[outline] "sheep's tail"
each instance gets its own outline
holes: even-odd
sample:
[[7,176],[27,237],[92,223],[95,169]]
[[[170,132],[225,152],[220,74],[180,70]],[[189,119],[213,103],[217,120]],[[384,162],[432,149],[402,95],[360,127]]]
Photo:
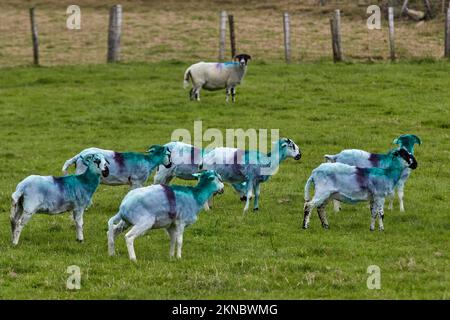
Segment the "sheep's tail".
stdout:
[[20,219],[21,213],[23,209],[23,197],[24,193],[23,186],[19,184],[16,190],[12,195],[11,209],[10,214],[10,221],[13,234],[15,230],[19,219]]
[[63,173],[66,175],[68,174],[68,169],[71,165],[76,164],[77,161],[80,156],[80,154],[77,154],[77,155],[70,159],[65,162],[62,168]]
[[305,186],[304,195],[305,201],[310,201],[310,196],[309,192],[311,187],[311,184],[314,184],[313,176],[310,176],[307,181]]
[[186,88],[189,86],[189,79],[191,78],[191,74],[190,69],[189,67],[185,72],[184,76],[183,87]]
[[331,163],[332,163],[336,162],[337,156],[338,155],[326,155],[328,154],[324,155],[325,161]]

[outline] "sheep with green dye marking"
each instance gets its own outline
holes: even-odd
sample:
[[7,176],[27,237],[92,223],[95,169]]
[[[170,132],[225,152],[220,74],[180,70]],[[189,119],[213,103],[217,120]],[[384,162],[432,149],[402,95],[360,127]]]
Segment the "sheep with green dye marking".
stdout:
[[32,175],[24,179],[17,185],[16,190],[12,195],[12,203],[10,220],[12,229],[12,241],[13,245],[17,245],[23,228],[29,221],[33,215],[37,213],[56,214],[62,213],[68,211],[73,211],[73,216],[76,226],[77,241],[83,241],[83,214],[85,210],[91,203],[92,197],[100,182],[100,176],[108,177],[109,171],[105,158],[102,154],[94,154],[82,158],[83,163],[87,168],[82,174],[65,176],[61,177]]
[[107,236],[108,240],[108,250],[110,255],[114,255],[114,243],[115,239],[118,235],[132,225],[131,230],[125,234],[125,238],[130,260],[136,261],[136,256],[134,248],[134,240],[150,229],[165,228],[170,236],[170,257],[173,257],[175,253],[175,243],[177,246],[177,258],[181,258],[183,236],[184,228],[192,224],[197,220],[199,212],[210,197],[217,193],[223,193],[223,184],[220,175],[213,171],[206,171],[193,175],[199,180],[197,185],[193,187],[187,186],[180,186],[152,185],[147,187],[135,189],[129,192],[125,197],[122,202],[118,213],[109,220]]
[[[330,199],[334,199],[343,202],[352,204],[363,201],[369,201],[372,218],[370,226],[372,232],[375,228],[375,224],[377,216],[379,217],[379,230],[384,230],[383,220],[384,214],[383,210],[385,198],[391,193],[401,177],[405,168],[417,169],[417,162],[414,156],[403,147],[398,149],[390,155],[385,168],[374,167],[370,168],[365,168],[339,163],[324,163],[314,169],[305,186],[305,198],[303,228],[308,228],[311,211],[316,207],[323,227],[327,230],[329,226],[325,210],[327,204]],[[310,198],[309,191],[312,185],[314,185],[314,198]]]

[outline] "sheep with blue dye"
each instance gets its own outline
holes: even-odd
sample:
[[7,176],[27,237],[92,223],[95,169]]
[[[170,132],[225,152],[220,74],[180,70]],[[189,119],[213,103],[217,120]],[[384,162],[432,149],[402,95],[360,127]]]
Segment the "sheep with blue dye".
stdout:
[[218,62],[199,62],[190,66],[185,72],[184,77],[184,87],[189,87],[189,79],[192,83],[192,87],[189,95],[191,100],[195,100],[200,101],[200,90],[203,89],[211,91],[225,89],[226,91],[226,99],[227,103],[231,92],[233,102],[235,102],[236,91],[235,87],[240,84],[246,74],[248,62],[251,58],[250,55],[244,54],[239,54],[234,57],[234,61],[222,63]]
[[118,213],[109,220],[107,236],[108,240],[108,251],[110,255],[114,255],[114,243],[115,239],[118,235],[132,225],[131,230],[126,233],[125,238],[130,260],[136,261],[136,256],[134,248],[134,240],[150,229],[165,228],[170,236],[170,257],[173,257],[175,252],[175,244],[177,247],[177,258],[181,258],[184,228],[196,222],[198,214],[208,199],[213,195],[217,193],[223,193],[223,184],[219,175],[213,171],[205,171],[194,175],[198,180],[197,185],[193,187],[189,186],[182,186],[152,185],[147,187],[135,189],[129,192],[125,197],[122,202]]
[[[401,177],[405,168],[417,169],[417,162],[414,156],[404,148],[398,148],[395,152],[391,153],[388,159],[386,159],[386,168],[381,168],[377,167],[367,168],[358,167],[340,163],[324,163],[314,169],[305,186],[305,198],[303,228],[308,228],[311,212],[316,206],[319,217],[324,228],[328,229],[329,225],[326,215],[325,208],[329,200],[333,199],[352,204],[363,201],[370,201],[370,206],[372,219],[369,230],[374,231],[377,215],[379,218],[379,230],[384,230],[383,222],[384,212],[383,210],[385,198],[391,193]],[[314,198],[310,198],[309,191],[312,185],[314,185]]]
[[[172,166],[168,167],[160,165],[154,177],[154,184],[169,184],[174,177],[186,180],[196,180],[194,174],[200,172],[199,166],[203,163],[203,157],[214,149],[202,149],[186,143],[177,141],[173,141],[164,145],[171,153]],[[239,195],[242,201],[246,196],[246,191],[245,184],[238,183],[232,185],[234,189]],[[210,200],[205,206],[205,210],[209,210],[211,204]]]
[[12,241],[13,245],[17,245],[22,231],[33,215],[37,213],[57,214],[69,211],[73,211],[73,216],[76,226],[76,239],[83,242],[83,214],[86,208],[91,204],[91,200],[100,182],[100,176],[107,177],[109,172],[105,157],[101,154],[94,154],[82,158],[83,163],[87,169],[81,174],[60,177],[32,175],[21,181],[17,186],[15,191],[12,195],[12,203],[10,220],[12,229]]
[[[396,148],[384,154],[376,154],[367,152],[362,150],[352,149],[348,150],[344,150],[337,154],[333,155],[325,155],[326,162],[337,162],[359,167],[379,167],[384,168],[390,165],[392,153],[396,152]],[[400,211],[404,213],[404,204],[403,200],[404,194],[404,186],[411,173],[411,168],[405,168],[398,182],[389,198],[389,209],[393,209],[393,203],[395,195],[395,190],[396,188],[399,200]],[[409,152],[414,155],[414,145],[417,144],[421,145],[421,140],[418,136],[410,134],[404,134],[393,140],[393,143],[398,145],[400,148],[404,148]],[[335,211],[340,211],[340,205],[338,201],[334,201],[334,207]]]
[[79,174],[85,171],[86,167],[83,163],[83,157],[93,154],[102,154],[109,166],[109,176],[101,178],[101,183],[107,185],[130,185],[131,189],[142,187],[148,178],[152,171],[160,165],[169,168],[171,165],[171,157],[170,152],[165,146],[153,145],[148,150],[146,154],[135,152],[118,152],[96,148],[89,148],[82,151],[70,159],[66,161],[62,169],[66,174],[69,167],[74,164],[76,165],[76,173]]
[[284,137],[273,143],[272,150],[266,154],[255,150],[247,151],[235,148],[216,148],[203,157],[202,169],[216,170],[222,177],[224,181],[233,184],[240,184],[240,191],[246,193],[244,212],[248,210],[253,193],[254,199],[253,211],[259,210],[260,184],[267,181],[271,175],[275,174],[281,162],[290,157],[300,161],[301,153],[299,147],[290,139]]

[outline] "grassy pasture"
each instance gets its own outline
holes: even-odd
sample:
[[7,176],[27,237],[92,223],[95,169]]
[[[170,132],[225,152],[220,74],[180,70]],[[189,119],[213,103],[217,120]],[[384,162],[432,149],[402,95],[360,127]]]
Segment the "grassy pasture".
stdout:
[[[94,298],[155,299],[240,298],[273,299],[337,298],[448,299],[450,294],[449,241],[450,232],[449,203],[450,116],[449,111],[450,65],[443,62],[387,64],[333,64],[324,63],[293,65],[256,63],[250,66],[245,82],[238,90],[237,104],[224,104],[224,92],[203,93],[201,103],[189,102],[181,86],[185,63],[170,61],[152,64],[128,64],[39,68],[11,68],[0,71],[0,298],[45,298],[71,299]],[[9,218],[10,196],[19,181],[30,174],[59,175],[64,161],[86,147],[95,146],[111,149],[144,151],[150,144],[169,142],[171,132],[177,128],[192,129],[194,120],[203,120],[203,129],[210,128],[279,128],[282,136],[291,137],[303,151],[302,161],[287,160],[273,178],[263,186],[259,214],[242,215],[243,205],[228,186],[224,195],[216,198],[214,211],[201,213],[198,222],[185,231],[183,258],[180,262],[168,258],[169,240],[163,231],[155,230],[136,240],[137,264],[129,261],[122,236],[117,241],[118,256],[111,258],[106,255],[106,222],[116,211],[128,187],[101,186],[94,197],[94,204],[85,214],[85,243],[75,242],[75,231],[67,214],[58,216],[36,215],[25,228],[18,248],[11,248]],[[330,231],[322,230],[316,213],[312,216],[310,230],[300,230],[302,216],[304,184],[312,169],[322,162],[322,154],[337,152],[345,148],[360,148],[377,152],[388,150],[394,137],[404,133],[415,133],[422,138],[424,144],[415,150],[419,165],[407,184],[405,194],[406,213],[399,213],[397,201],[394,212],[385,212],[385,232],[369,232],[370,215],[366,205],[346,206],[337,214],[328,209]],[[77,291],[66,290],[67,268],[78,264],[82,273],[82,289]],[[381,269],[382,290],[368,290],[366,286],[368,265],[378,265]]]

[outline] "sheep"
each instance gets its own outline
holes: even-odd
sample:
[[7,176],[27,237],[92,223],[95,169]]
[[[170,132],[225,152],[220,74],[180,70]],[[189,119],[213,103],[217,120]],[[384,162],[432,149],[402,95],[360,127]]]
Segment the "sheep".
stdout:
[[[199,166],[203,161],[203,156],[213,149],[202,149],[186,143],[177,141],[173,141],[164,145],[171,152],[172,166],[168,168],[160,165],[154,177],[154,184],[169,184],[172,179],[176,177],[185,180],[192,180],[196,179],[193,174],[200,172]],[[244,201],[246,196],[246,191],[245,184],[238,183],[232,185],[235,191],[239,194],[241,201]],[[205,205],[205,210],[209,210],[213,202],[209,201]]]
[[[366,201],[370,201],[370,205],[372,220],[369,228],[372,232],[375,228],[376,217],[379,216],[379,227],[380,231],[384,230],[383,222],[384,214],[383,208],[385,199],[392,191],[401,177],[403,172],[406,167],[413,169],[417,169],[417,162],[414,156],[404,148],[398,148],[395,152],[391,153],[387,159],[385,168],[375,167],[365,168],[339,163],[324,163],[314,169],[305,186],[305,198],[303,228],[307,230],[309,223],[310,215],[313,208],[316,207],[323,228],[328,229],[329,225],[327,219],[325,209],[327,203],[330,199],[334,199],[344,202],[353,204],[357,202]],[[313,183],[315,187],[314,197],[311,199],[308,191]]]
[[236,85],[240,84],[246,73],[248,61],[251,60],[251,56],[246,54],[239,54],[234,57],[234,61],[222,63],[218,62],[211,63],[203,62],[199,62],[190,66],[185,72],[184,77],[184,86],[185,88],[189,86],[189,79],[192,83],[192,87],[189,94],[190,100],[195,100],[200,101],[200,89],[203,88],[211,91],[215,90],[226,89],[226,101],[228,103],[230,91],[232,96],[232,101],[235,102],[236,91],[235,90]]
[[201,209],[209,198],[214,194],[219,193],[223,193],[223,184],[220,175],[213,171],[206,171],[192,175],[199,180],[197,185],[193,187],[187,186],[182,186],[152,185],[147,187],[135,189],[129,192],[123,200],[120,206],[119,212],[108,221],[108,230],[107,234],[108,242],[108,251],[110,256],[115,255],[114,242],[116,237],[130,226],[132,226],[131,230],[126,233],[125,238],[129,256],[132,261],[136,261],[136,256],[134,248],[134,240],[139,236],[143,235],[147,230],[161,228],[165,228],[170,237],[170,249],[169,253],[170,257],[174,257],[175,247],[175,242],[177,246],[177,258],[181,258],[183,235],[184,229],[195,222]]
[[17,245],[23,228],[35,213],[59,214],[68,211],[73,211],[73,216],[76,226],[76,238],[79,242],[83,241],[83,215],[84,211],[91,203],[92,197],[100,182],[100,175],[107,178],[109,171],[105,158],[102,154],[92,154],[80,159],[87,168],[82,174],[64,176],[62,177],[31,175],[20,182],[17,186],[15,191],[12,195],[12,202],[10,219],[12,231],[12,244]]
[[[217,171],[222,177],[224,181],[232,184],[241,183],[245,183],[244,188],[246,193],[244,213],[248,210],[252,194],[254,193],[254,203],[253,210],[256,211],[259,209],[260,183],[267,181],[273,172],[278,169],[280,163],[288,157],[294,158],[296,160],[300,160],[301,154],[299,147],[291,140],[287,138],[282,138],[275,142],[273,147],[274,153],[270,152],[266,154],[256,151],[244,151],[240,149],[232,148],[217,148],[206,154],[203,158],[202,169],[213,170]],[[268,173],[271,169],[272,173]]]
[[101,183],[107,185],[130,185],[131,189],[142,187],[153,170],[160,165],[170,168],[171,164],[171,158],[170,151],[164,146],[154,145],[149,148],[146,154],[131,152],[118,152],[96,148],[89,148],[82,151],[70,159],[66,161],[61,170],[66,174],[69,166],[76,163],[76,174],[83,173],[86,168],[83,164],[82,158],[89,154],[102,154],[109,165],[109,176],[101,178]]
[[[389,163],[391,155],[396,150],[394,149],[385,154],[375,154],[360,150],[353,149],[349,150],[344,150],[337,154],[333,155],[324,155],[327,162],[337,162],[360,167],[386,167]],[[400,211],[404,213],[404,205],[403,200],[404,190],[404,186],[412,170],[406,167],[403,173],[391,195],[389,198],[389,209],[392,211],[395,192],[395,189],[397,189],[400,207]],[[412,154],[414,154],[414,145],[417,144],[421,145],[421,141],[418,136],[410,134],[404,134],[393,140],[393,143],[398,145],[399,147],[403,147]],[[334,211],[340,211],[340,205],[338,201],[334,201]]]

